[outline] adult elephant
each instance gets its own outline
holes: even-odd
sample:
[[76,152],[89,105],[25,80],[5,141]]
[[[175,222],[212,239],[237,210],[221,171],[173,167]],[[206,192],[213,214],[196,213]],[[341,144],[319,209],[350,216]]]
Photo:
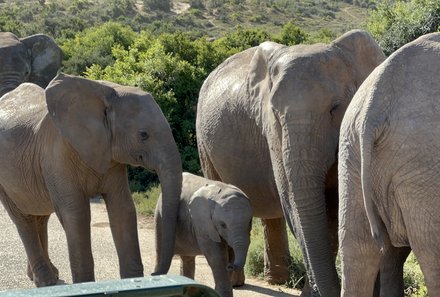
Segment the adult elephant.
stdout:
[[44,88],[45,88],[52,79],[56,76],[57,72],[61,66],[63,55],[62,51],[51,37],[41,34],[37,34],[23,38],[19,38],[12,33],[8,32],[0,32],[0,97],[12,90],[24,82],[32,82]]
[[439,161],[440,133],[440,82],[438,78],[440,71],[440,33],[433,33],[421,37],[397,50],[368,77],[356,94],[346,112],[341,127],[341,137],[339,153],[340,222],[339,230],[342,266],[342,296],[371,296],[373,290],[375,277],[381,263],[394,255],[396,250],[412,248],[424,274],[429,296],[440,296],[440,201],[438,191],[440,166]]
[[272,280],[285,280],[287,271],[283,257],[289,253],[284,229],[283,212],[290,228],[300,241],[311,287],[322,296],[339,296],[340,289],[334,261],[337,243],[337,187],[336,158],[340,123],[346,108],[358,87],[373,69],[384,60],[385,56],[375,41],[365,31],[355,30],[345,34],[330,44],[299,45],[288,47],[270,41],[232,56],[211,73],[201,88],[197,113],[197,136],[202,168],[205,176],[235,185],[244,191],[250,199],[255,216],[261,217],[266,225],[266,251]]
[[121,278],[143,276],[143,267],[140,255],[137,230],[136,211],[129,191],[126,164],[143,167],[157,172],[161,183],[163,204],[162,252],[157,271],[162,274],[168,271],[173,253],[177,216],[182,180],[181,159],[168,122],[151,95],[136,88],[59,74],[45,90],[35,84],[25,83],[3,96],[0,101],[0,199],[16,226],[26,251],[29,265],[29,275],[38,287],[57,283],[58,272],[49,259],[47,245],[47,223],[51,213],[56,212],[66,233],[73,282],[94,281],[94,272],[90,233],[90,211],[89,198],[101,193],[106,204],[113,236],[119,260]]

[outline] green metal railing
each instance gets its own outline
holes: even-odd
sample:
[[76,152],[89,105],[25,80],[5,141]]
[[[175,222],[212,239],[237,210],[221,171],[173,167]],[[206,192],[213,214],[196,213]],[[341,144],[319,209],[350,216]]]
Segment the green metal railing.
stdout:
[[142,296],[155,297],[221,297],[218,293],[209,287],[200,284],[191,279],[181,276],[164,275],[160,276],[156,276],[140,278],[136,278],[108,281],[104,281],[52,286],[48,287],[19,290],[6,291],[0,292],[0,297],[56,297],[86,296],[121,297],[138,297]]

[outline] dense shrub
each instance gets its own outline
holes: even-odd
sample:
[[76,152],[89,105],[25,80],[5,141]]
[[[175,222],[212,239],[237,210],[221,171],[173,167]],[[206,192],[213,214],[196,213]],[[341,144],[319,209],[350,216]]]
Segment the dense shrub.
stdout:
[[389,55],[396,50],[405,44],[416,39],[420,36],[432,32],[439,31],[440,27],[440,1],[436,0],[411,0],[407,1],[399,0],[394,1],[388,0],[378,2],[377,8],[371,12],[371,15],[368,21],[368,29],[376,39],[386,54]]

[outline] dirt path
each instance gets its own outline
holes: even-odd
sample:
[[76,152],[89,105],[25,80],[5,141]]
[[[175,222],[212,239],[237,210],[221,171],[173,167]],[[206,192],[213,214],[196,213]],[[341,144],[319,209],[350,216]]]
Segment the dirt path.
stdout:
[[[3,207],[0,204],[0,291],[22,288],[31,288],[34,284],[26,277],[26,258],[24,250],[15,227]],[[92,221],[91,225],[92,237],[92,246],[95,262],[95,275],[97,280],[119,279],[119,267],[104,204],[98,203],[91,203]],[[71,279],[65,235],[56,217],[52,216],[49,222],[49,238],[50,256],[54,265],[60,270],[60,278],[67,283],[72,283]],[[246,286],[234,290],[234,297],[246,297],[273,296],[277,297],[294,296],[299,296],[298,291],[279,286],[270,286],[260,280],[248,278]],[[154,240],[151,219],[140,218],[139,223],[139,235],[145,275],[149,275],[153,269],[155,256],[154,249]],[[204,257],[196,257],[196,281],[209,286],[213,287],[214,283],[211,271]],[[179,259],[174,257],[169,274],[179,274]]]

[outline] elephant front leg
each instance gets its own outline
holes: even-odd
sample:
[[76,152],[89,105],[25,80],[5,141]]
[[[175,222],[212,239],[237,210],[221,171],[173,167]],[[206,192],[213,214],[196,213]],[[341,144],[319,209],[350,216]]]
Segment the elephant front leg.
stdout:
[[265,243],[264,255],[265,279],[271,284],[283,284],[287,283],[289,279],[288,260],[290,256],[286,227],[284,218],[278,218],[276,219],[262,219]]
[[180,256],[181,260],[180,270],[180,274],[184,276],[189,278],[194,279],[195,271],[195,256]]
[[141,277],[144,275],[144,268],[142,263],[139,245],[138,235],[136,210],[129,190],[126,177],[124,178],[120,177],[113,183],[116,187],[103,195],[104,200],[107,208],[109,218],[110,226],[118,256],[120,268],[120,274],[121,278]]
[[212,271],[215,283],[215,290],[220,293],[221,297],[233,297],[232,286],[230,280],[230,274],[228,268],[228,253],[226,244],[222,243],[217,243],[212,241],[208,239],[199,239],[199,245],[202,252],[205,256],[210,267]]
[[54,202],[57,215],[61,224],[65,230],[68,248],[72,277],[74,283],[95,281],[94,270],[94,264],[91,247],[91,237],[90,224],[91,218],[89,201],[86,197],[78,195],[73,196],[65,196],[64,199],[53,199],[57,202]]

